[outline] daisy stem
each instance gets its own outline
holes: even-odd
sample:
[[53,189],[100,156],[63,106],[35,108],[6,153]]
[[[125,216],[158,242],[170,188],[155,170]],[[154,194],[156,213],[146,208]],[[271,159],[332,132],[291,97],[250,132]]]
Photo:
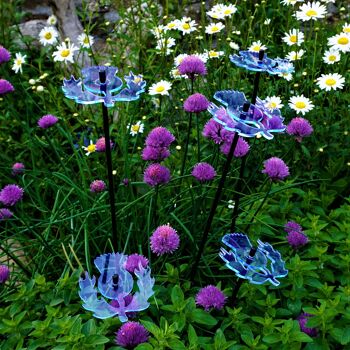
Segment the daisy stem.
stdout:
[[[103,120],[103,125],[105,137],[106,153],[108,180],[109,185],[108,188],[109,192],[110,208],[112,227],[112,241],[115,249],[117,249],[117,238],[116,215],[115,201],[114,188],[113,173],[112,164],[111,149],[110,144],[109,123],[108,114],[108,110],[104,103],[102,104]],[[99,71],[99,77],[101,85],[101,91],[105,93],[107,89],[106,78],[106,71]]]

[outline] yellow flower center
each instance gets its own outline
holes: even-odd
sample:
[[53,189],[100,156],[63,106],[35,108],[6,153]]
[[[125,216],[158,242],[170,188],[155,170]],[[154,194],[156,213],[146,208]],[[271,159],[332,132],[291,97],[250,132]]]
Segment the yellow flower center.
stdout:
[[182,28],[186,30],[190,29],[190,24],[186,23],[185,22],[182,26]]
[[329,57],[329,61],[333,61],[332,62],[336,60],[337,57],[334,55],[330,55]]
[[89,43],[89,38],[87,37],[85,37],[83,41],[84,44],[89,45],[90,41]]
[[139,84],[137,83],[141,82],[142,78],[138,77],[135,77],[134,79],[134,83]]
[[87,146],[87,150],[90,154],[91,153],[95,152],[96,148],[96,145],[95,144],[91,144]]
[[307,11],[306,14],[308,17],[312,17],[317,15],[317,12],[313,9],[311,9]]
[[290,41],[294,43],[298,42],[297,41],[297,36],[295,35],[291,35],[290,37]]
[[165,89],[165,87],[163,86],[159,86],[157,87],[156,87],[155,91],[161,93],[159,92],[163,92]]
[[175,27],[175,23],[169,23],[167,26],[168,29],[171,29]]
[[135,125],[137,124],[133,125],[132,125],[131,129],[132,131],[137,133],[139,131],[140,127],[140,125]]
[[216,32],[220,30],[218,26],[213,26],[212,28],[212,32]]
[[336,84],[336,80],[332,78],[330,78],[326,80],[325,83],[326,85],[331,86],[335,85]]
[[277,106],[278,105],[274,102],[270,102],[269,107],[273,109],[275,109]]
[[52,34],[50,32],[46,32],[48,33],[45,33],[44,37],[46,40],[50,40],[52,38]]
[[343,28],[343,32],[348,33],[350,33],[350,26],[348,27]]
[[61,56],[64,57],[68,57],[70,53],[70,50],[68,49],[64,49],[63,51],[62,49]]
[[228,9],[227,8],[224,12],[225,15],[230,15],[232,12],[232,10]]
[[346,37],[342,37],[338,39],[338,44],[345,45],[349,43],[349,39]]
[[253,47],[252,46],[252,51],[259,52],[261,47],[262,46],[257,45]]
[[19,57],[17,60],[16,58],[16,64],[18,65],[22,65],[22,61]]
[[295,103],[295,106],[300,109],[304,109],[306,107],[306,103],[302,101],[299,101]]

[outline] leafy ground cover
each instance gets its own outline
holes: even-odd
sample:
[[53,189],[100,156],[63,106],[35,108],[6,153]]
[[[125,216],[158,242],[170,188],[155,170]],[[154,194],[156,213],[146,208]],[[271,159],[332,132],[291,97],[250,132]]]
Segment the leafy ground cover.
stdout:
[[250,1],[197,3],[165,1],[104,2],[101,6],[117,6],[120,18],[116,23],[106,22],[84,2],[78,16],[85,29],[79,38],[61,38],[60,25],[53,15],[36,39],[19,35],[18,26],[23,16],[21,1],[0,2],[0,139],[1,143],[0,216],[0,296],[0,349],[231,349],[348,349],[350,342],[350,278],[349,87],[350,28],[347,1],[306,2],[289,0],[256,2]]

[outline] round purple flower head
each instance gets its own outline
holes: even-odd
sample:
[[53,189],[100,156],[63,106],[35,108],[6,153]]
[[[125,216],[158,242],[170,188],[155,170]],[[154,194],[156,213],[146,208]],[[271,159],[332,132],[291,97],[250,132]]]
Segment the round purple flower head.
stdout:
[[209,106],[209,102],[205,96],[199,93],[195,93],[187,98],[184,103],[183,107],[186,112],[199,113],[203,111],[207,110],[208,106]]
[[[239,137],[239,138],[234,151],[234,155],[237,159],[238,158],[245,156],[249,151],[250,147],[247,141],[246,142],[243,138]],[[225,141],[220,148],[220,150],[223,154],[228,155],[230,150],[233,139],[234,133],[230,133],[233,134],[229,141]]]
[[288,233],[293,231],[302,232],[302,228],[299,224],[294,221],[291,221],[287,222],[284,226],[284,230]]
[[173,253],[179,246],[180,242],[180,238],[175,229],[174,229],[168,225],[162,225],[155,230],[150,238],[150,244],[152,252],[158,255],[162,255],[166,253]]
[[194,80],[196,75],[202,75],[202,76],[207,74],[207,71],[204,63],[198,56],[194,55],[189,55],[184,58],[181,62],[178,67],[178,70],[181,75],[186,75],[192,80]]
[[[96,141],[95,147],[97,148],[95,148],[97,152],[105,152],[106,148],[105,137],[102,137],[100,138]],[[114,147],[113,146],[113,142],[111,140],[110,142],[110,148]]]
[[146,146],[151,146],[156,148],[161,147],[168,148],[173,141],[175,141],[175,138],[173,134],[168,130],[164,127],[157,127],[153,129],[152,129],[148,135],[145,142]]
[[301,117],[295,117],[297,118],[293,118],[287,126],[286,131],[289,135],[294,135],[296,140],[299,142],[301,142],[304,136],[305,137],[311,135],[313,131],[313,129],[309,121]]
[[208,311],[212,308],[218,309],[219,310],[223,308],[226,300],[226,298],[224,294],[221,290],[216,287],[212,285],[208,285],[200,290],[196,296],[195,300],[197,305],[199,305],[203,307],[206,311]]
[[144,326],[138,322],[130,321],[123,324],[120,328],[116,334],[116,344],[123,347],[127,349],[131,349],[135,348],[138,344],[144,343],[148,341],[149,336],[148,332]]
[[3,220],[11,218],[13,215],[13,214],[9,209],[5,208],[0,208],[0,221]]
[[6,94],[14,91],[14,88],[11,83],[4,79],[0,79],[0,95]]
[[58,122],[58,118],[54,116],[49,114],[50,115],[46,115],[40,118],[37,123],[40,128],[45,129],[46,129],[54,125]]
[[306,327],[306,324],[309,318],[313,316],[312,315],[307,313],[301,313],[303,314],[299,315],[297,319],[299,323],[300,329],[301,331],[305,333],[311,337],[316,337],[318,333],[316,328],[312,328]]
[[148,259],[143,256],[136,253],[135,254],[129,255],[126,261],[125,265],[125,269],[130,272],[132,273],[139,268],[139,264],[141,263],[142,267],[145,268],[148,264]]
[[213,140],[215,144],[220,144],[224,141],[223,136],[227,134],[228,132],[224,129],[222,125],[217,122],[212,118],[205,124],[205,125],[201,134],[205,137]]
[[194,176],[198,181],[202,182],[209,181],[213,180],[213,179],[216,175],[215,169],[209,164],[205,162],[203,162],[195,165],[192,171],[192,176]]
[[106,185],[104,181],[100,180],[94,180],[90,185],[90,191],[94,193],[98,193],[102,192],[106,190]]
[[308,243],[308,238],[304,233],[297,231],[290,231],[286,237],[289,244],[295,249],[296,249]]
[[18,175],[23,173],[25,169],[25,167],[23,163],[14,163],[12,166],[12,175]]
[[147,167],[144,172],[144,182],[153,187],[154,186],[168,183],[170,180],[170,170],[166,167],[156,163],[157,164],[152,164]]
[[142,154],[142,159],[146,161],[161,161],[169,157],[170,155],[170,151],[165,147],[157,147],[147,146],[143,149]]
[[0,64],[4,63],[9,61],[11,56],[8,50],[3,47],[4,46],[0,46]]
[[264,162],[264,168],[261,172],[267,174],[272,181],[276,181],[285,179],[289,174],[289,169],[287,165],[285,164],[283,160],[277,157],[272,157]]
[[22,199],[24,191],[22,188],[14,184],[9,184],[11,185],[6,185],[0,192],[0,202],[7,206],[14,206],[18,201]]
[[0,265],[0,283],[2,283],[6,282],[9,277],[10,273],[10,272],[9,268],[5,265]]

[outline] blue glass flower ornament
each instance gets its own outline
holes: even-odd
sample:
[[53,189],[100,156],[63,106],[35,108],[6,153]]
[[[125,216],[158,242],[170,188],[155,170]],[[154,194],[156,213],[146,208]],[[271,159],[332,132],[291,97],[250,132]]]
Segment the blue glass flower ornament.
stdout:
[[[82,73],[83,79],[76,79],[72,76],[70,80],[64,79],[62,90],[67,98],[72,99],[81,104],[93,104],[103,102],[106,107],[112,107],[116,101],[130,101],[137,100],[140,94],[145,91],[146,82],[143,79],[141,75],[134,75],[131,71],[129,75],[124,77],[127,86],[123,88],[123,82],[116,74],[118,70],[116,67],[94,66],[82,69]],[[100,81],[100,72],[105,72],[106,80],[104,83]]]
[[277,278],[285,277],[288,273],[288,269],[285,269],[285,264],[281,257],[280,253],[274,249],[269,243],[264,243],[258,240],[258,246],[255,250],[251,244],[249,238],[244,234],[236,233],[226,235],[222,238],[222,242],[232,249],[228,252],[222,247],[219,255],[225,262],[227,267],[235,272],[238,277],[246,279],[253,284],[262,284],[266,282],[269,282],[277,287],[280,283]]
[[213,103],[209,105],[208,110],[213,116],[214,120],[221,124],[228,131],[236,132],[243,137],[253,137],[259,135],[259,134],[269,140],[274,137],[272,133],[284,131],[286,127],[283,123],[284,118],[281,115],[280,110],[269,111],[264,105],[260,99],[257,99],[257,105],[250,104],[248,111],[244,113],[243,107],[248,101],[243,93],[235,90],[225,90],[221,91],[217,91],[213,97],[227,108],[219,107]]
[[[125,322],[129,319],[127,313],[142,311],[150,306],[148,300],[154,293],[153,288],[155,281],[150,275],[151,273],[150,268],[144,268],[140,262],[138,269],[133,272],[137,278],[138,291],[133,294],[134,280],[132,274],[125,269],[125,264],[127,259],[126,255],[119,253],[109,253],[97,257],[94,262],[101,275],[98,279],[98,288],[95,287],[96,281],[95,275],[91,279],[87,272],[85,272],[85,278],[80,278],[79,283],[80,288],[79,295],[83,302],[83,306],[87,311],[92,311],[94,316],[101,319],[118,316],[121,322]],[[102,298],[98,298],[98,291],[102,294]],[[109,303],[108,299],[112,300]]]
[[276,58],[274,59],[269,58],[265,53],[262,58],[263,59],[259,59],[259,52],[245,51],[240,51],[238,56],[237,54],[231,55],[229,57],[232,62],[239,67],[245,68],[251,71],[258,72],[267,72],[274,75],[276,74],[293,73],[294,71],[294,67],[292,63],[287,59]]

